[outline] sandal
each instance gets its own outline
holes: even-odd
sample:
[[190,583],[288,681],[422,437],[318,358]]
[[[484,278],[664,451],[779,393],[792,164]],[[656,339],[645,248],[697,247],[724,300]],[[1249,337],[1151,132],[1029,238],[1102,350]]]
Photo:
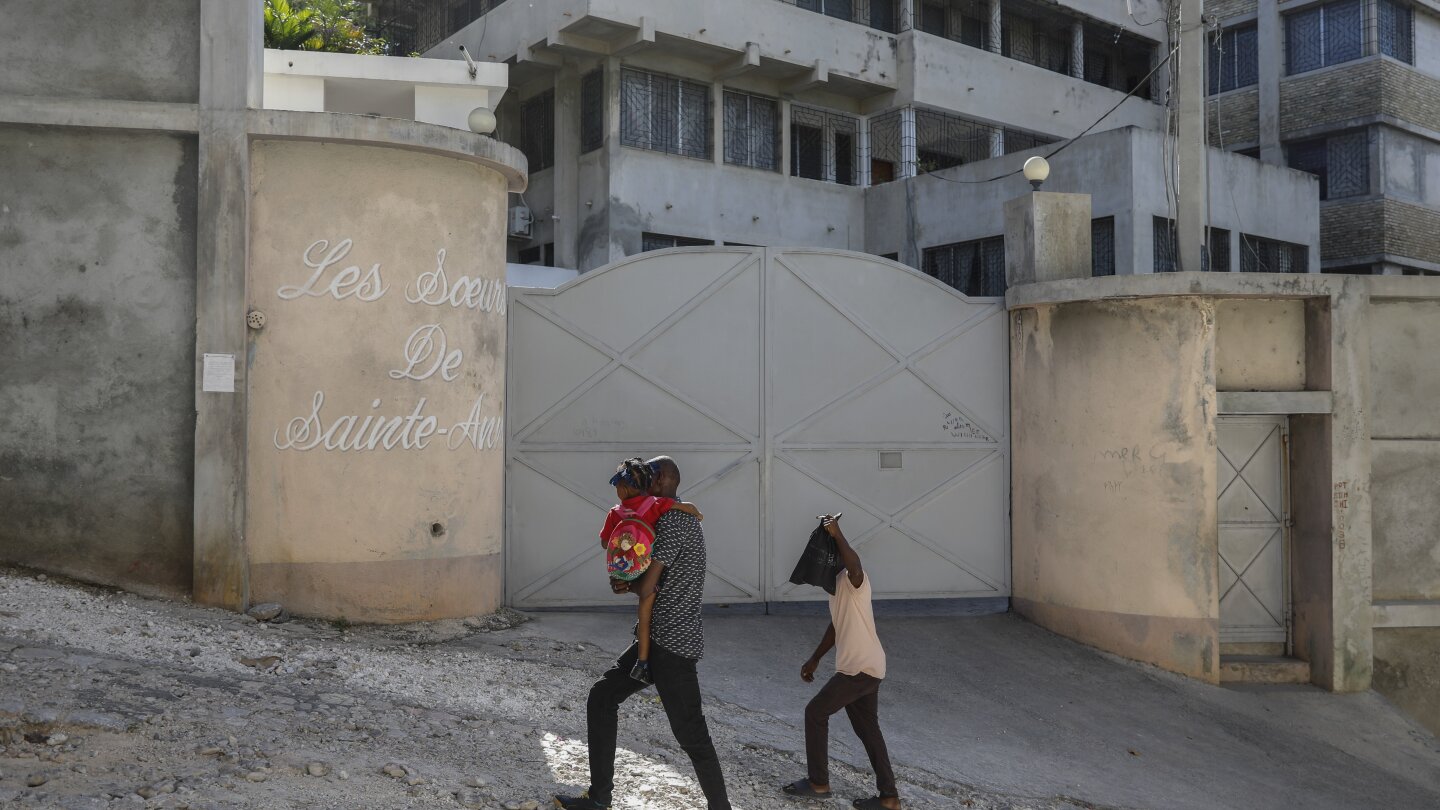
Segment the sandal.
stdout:
[[801,779],[785,785],[781,789],[783,793],[792,798],[826,800],[832,797],[832,793],[828,792],[822,793],[814,790],[808,779]]

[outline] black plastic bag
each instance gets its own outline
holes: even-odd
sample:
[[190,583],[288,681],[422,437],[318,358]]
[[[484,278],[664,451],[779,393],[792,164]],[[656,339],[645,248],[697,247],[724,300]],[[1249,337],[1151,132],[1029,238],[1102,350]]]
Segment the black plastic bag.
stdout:
[[841,568],[836,542],[825,529],[822,521],[811,534],[806,547],[788,581],[794,584],[806,584],[820,587],[833,596],[836,591],[836,581]]

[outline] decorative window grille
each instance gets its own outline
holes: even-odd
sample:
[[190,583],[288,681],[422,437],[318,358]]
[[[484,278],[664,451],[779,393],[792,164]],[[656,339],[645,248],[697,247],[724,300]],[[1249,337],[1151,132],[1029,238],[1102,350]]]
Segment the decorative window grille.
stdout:
[[1241,234],[1241,272],[1293,273],[1308,273],[1308,248],[1304,245],[1295,244],[1246,234]]
[[711,246],[715,243],[710,240],[647,232],[642,234],[642,252],[679,247]]
[[1056,16],[1050,19],[1035,19],[1007,11],[1002,14],[1002,55],[1059,73],[1069,73],[1070,51],[1069,18]]
[[554,162],[554,90],[547,90],[523,103],[521,111],[521,151],[525,154],[531,173],[551,167]]
[[1287,15],[1286,23],[1287,70],[1291,75],[1356,59],[1364,55],[1364,0],[1342,0]]
[[711,157],[711,113],[710,90],[708,86],[656,73],[624,69],[621,78],[621,145],[704,159]]
[[947,35],[946,26],[947,13],[945,5],[938,3],[920,3],[919,8],[919,23],[918,27],[922,32],[943,37]]
[[1377,8],[1378,20],[1378,40],[1381,53],[1407,63],[1414,64],[1414,7],[1390,0],[1379,0]]
[[1092,241],[1092,276],[1111,276],[1116,274],[1115,249],[1114,216],[1092,219],[1091,235]]
[[495,8],[503,4],[506,0],[449,0],[449,31],[440,39],[459,31]]
[[951,286],[968,296],[1003,296],[1006,290],[1004,237],[1000,236],[924,249],[922,256],[922,271]]
[[791,176],[853,185],[857,184],[856,169],[859,163],[858,140],[858,121],[851,117],[823,110],[791,104],[790,111]]
[[582,154],[601,148],[604,141],[604,77],[602,69],[597,68],[584,75],[580,81],[580,149]]
[[1209,46],[1209,93],[1214,94],[1258,84],[1258,30],[1255,24],[1222,31],[1211,39]]
[[856,23],[889,33],[897,33],[899,29],[899,0],[780,0],[797,7],[835,18]]
[[1321,200],[1337,199],[1366,194],[1369,190],[1368,158],[1369,154],[1368,133],[1364,130],[1289,144],[1286,148],[1289,167],[1314,174],[1319,178]]
[[724,159],[726,163],[773,171],[779,170],[780,119],[778,102],[774,100],[726,90],[723,95],[724,111]]
[[[922,174],[991,158],[994,143],[1003,138],[1005,155],[1055,142],[1051,137],[1016,129],[1004,129],[963,117],[926,109],[915,109],[916,174]],[[871,184],[875,185],[902,177],[903,131],[901,124],[902,110],[895,110],[870,119]]]
[[1058,142],[1055,138],[1013,128],[1004,128],[1004,154],[1009,154],[1030,149]]
[[1174,222],[1166,217],[1153,217],[1152,237],[1153,249],[1153,269],[1154,273],[1176,272],[1178,268],[1178,240]]
[[871,185],[876,185],[902,177],[902,110],[897,109],[871,118],[869,124],[870,163]]

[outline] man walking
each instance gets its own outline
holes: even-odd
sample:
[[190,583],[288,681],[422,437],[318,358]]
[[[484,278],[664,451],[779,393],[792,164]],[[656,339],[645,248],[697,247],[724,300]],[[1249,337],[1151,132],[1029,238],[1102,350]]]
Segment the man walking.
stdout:
[[831,797],[828,763],[828,728],[830,716],[844,707],[856,734],[864,746],[876,776],[879,796],[854,800],[853,806],[862,810],[898,810],[901,806],[887,749],[878,721],[878,693],[886,672],[886,658],[876,632],[871,601],[872,589],[858,556],[839,527],[838,515],[823,517],[823,526],[834,540],[842,570],[837,577],[834,595],[830,599],[831,622],[814,654],[801,667],[801,678],[810,683],[821,659],[833,646],[836,650],[836,673],[805,708],[805,728],[808,777],[782,787],[783,793],[796,798],[827,799]]
[[[648,594],[663,584],[656,594],[651,619],[651,651],[649,675],[657,689],[676,740],[690,758],[710,810],[730,810],[722,770],[703,715],[696,666],[704,651],[701,608],[706,566],[706,551],[701,525],[694,516],[673,509],[655,520],[655,539],[651,563],[642,578],[633,584],[611,579],[613,592]],[[646,683],[630,676],[638,658],[637,646],[633,644],[590,690],[587,706],[590,787],[581,797],[555,796],[555,806],[569,810],[606,810],[612,803],[619,706],[625,699],[647,687]],[[679,468],[671,458],[663,456],[650,460],[656,472],[649,495],[676,499],[680,478]]]

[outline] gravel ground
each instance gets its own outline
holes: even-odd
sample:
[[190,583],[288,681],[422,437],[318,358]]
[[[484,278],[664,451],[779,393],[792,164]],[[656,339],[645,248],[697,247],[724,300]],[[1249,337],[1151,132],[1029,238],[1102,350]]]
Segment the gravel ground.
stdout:
[[[0,804],[22,807],[414,807],[533,808],[548,805],[551,793],[587,783],[583,704],[588,686],[614,657],[595,645],[544,638],[512,610],[473,619],[391,627],[350,627],[311,621],[260,622],[237,614],[51,580],[11,570],[0,572]],[[802,731],[765,714],[707,697],[707,713],[736,809],[795,808],[775,787],[803,773]],[[621,720],[616,808],[680,810],[705,806],[688,762],[671,735],[654,692],[626,704]],[[898,772],[908,808],[1070,808],[1079,804],[987,793],[933,772],[901,767]],[[832,775],[839,796],[871,795],[871,774],[838,763]],[[813,807],[848,807],[840,800]]]

